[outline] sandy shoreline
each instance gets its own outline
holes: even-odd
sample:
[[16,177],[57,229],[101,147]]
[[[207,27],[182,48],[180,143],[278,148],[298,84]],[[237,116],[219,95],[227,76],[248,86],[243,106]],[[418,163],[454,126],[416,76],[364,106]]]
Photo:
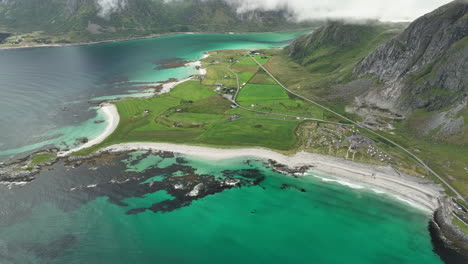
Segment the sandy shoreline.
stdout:
[[[76,148],[66,151],[58,153],[58,156],[62,157],[83,149],[91,147],[98,144],[102,142],[109,136],[114,132],[118,125],[120,118],[116,106],[110,103],[102,103],[100,110],[105,114],[106,118],[107,125],[105,129],[99,136]],[[195,77],[191,76],[191,77],[176,81],[162,84],[162,88],[160,92],[147,97],[151,97],[156,95],[170,92],[174,87],[182,83],[193,79]],[[206,74],[206,69],[202,68],[201,60],[206,58],[210,55],[206,52],[199,60],[186,64],[186,67],[198,67],[199,72],[200,76]]]
[[[192,76],[187,78],[180,80],[163,84],[162,87],[161,91],[156,94],[162,94],[170,92],[174,87],[184,82],[194,79],[194,77]],[[205,53],[204,53],[202,57],[199,60],[187,63],[184,67],[192,67],[197,68],[198,66],[199,75],[205,75],[207,71],[206,69],[202,68],[202,65],[201,60],[205,59],[205,58],[209,57],[209,54]]]
[[106,117],[106,121],[107,125],[103,132],[97,137],[88,141],[88,142],[76,148],[66,151],[57,153],[60,158],[61,157],[69,155],[74,152],[87,148],[100,143],[104,141],[107,137],[113,133],[117,127],[120,120],[120,117],[117,110],[116,106],[108,103],[103,103],[105,104],[101,104],[101,108],[99,110],[103,112]]
[[211,55],[210,54],[205,52],[201,58],[199,60],[187,63],[185,66],[188,67],[193,67],[198,68],[199,72],[199,75],[205,75],[207,74],[207,70],[206,69],[202,67],[202,60],[207,58]]
[[[353,162],[338,158],[316,154],[303,152],[297,153],[293,156],[286,156],[270,150],[258,148],[227,149],[160,143],[142,143],[137,142],[114,145],[100,151],[112,151],[149,150],[168,151],[196,157],[213,161],[226,159],[241,158],[271,159],[292,168],[308,165],[314,167],[308,175],[316,177],[328,182],[335,182],[352,188],[373,190],[378,193],[385,193],[395,197],[400,200],[425,211],[432,212],[439,208],[439,200],[444,194],[443,188],[432,181],[403,174],[389,166],[377,166]],[[59,153],[59,156],[66,156],[72,153],[103,142],[117,128],[120,118],[116,106],[112,104],[103,104],[101,109],[106,116],[107,125],[104,131],[96,138],[91,140],[85,144],[69,151]],[[190,77],[179,81],[163,84],[163,88],[160,93],[167,93],[177,85],[194,78]],[[201,59],[187,64],[186,67],[198,67],[200,75],[206,74],[206,70],[202,68],[201,60],[210,55],[205,53]],[[321,178],[320,173],[328,175]],[[329,176],[337,177],[331,179]]]
[[[226,159],[239,158],[244,158],[271,159],[291,167],[298,167],[306,165],[310,165],[314,167],[309,174],[319,178],[325,181],[332,181],[353,188],[364,189],[364,188],[373,190],[378,193],[385,193],[395,197],[400,200],[427,212],[434,212],[439,206],[439,198],[444,195],[444,191],[442,187],[432,181],[407,175],[399,172],[389,166],[376,166],[348,161],[343,159],[310,153],[302,152],[297,153],[293,156],[286,156],[273,151],[259,148],[227,149],[160,143],[127,143],[110,146],[100,151],[107,151],[114,152],[136,150],[147,150],[168,151],[209,160],[213,161]],[[323,173],[337,178],[320,177],[317,173]]]
[[148,39],[165,36],[169,36],[179,34],[189,34],[192,32],[182,32],[178,33],[169,33],[157,34],[153,34],[146,36],[129,38],[125,38],[109,40],[96,41],[88,42],[68,43],[58,44],[46,44],[30,45],[15,47],[0,47],[0,50],[13,50],[20,49],[43,48],[65,47],[82,46],[93,45],[97,44],[115,42],[122,42],[134,40],[144,39]]
[[238,34],[250,34],[280,32],[289,32],[305,30],[312,30],[318,27],[309,27],[307,28],[301,28],[295,29],[274,31],[262,32],[181,32],[165,33],[151,34],[146,36],[126,38],[113,39],[97,41],[85,42],[70,43],[56,44],[46,44],[30,45],[15,47],[0,47],[0,50],[12,50],[20,49],[43,48],[66,47],[92,45],[97,44],[113,42],[121,42],[134,40],[145,39],[149,39],[159,37],[175,35],[182,34]]

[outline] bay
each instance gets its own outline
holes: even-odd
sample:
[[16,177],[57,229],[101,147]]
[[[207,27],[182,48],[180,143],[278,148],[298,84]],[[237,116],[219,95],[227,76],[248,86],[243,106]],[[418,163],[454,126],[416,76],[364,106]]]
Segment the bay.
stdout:
[[181,67],[161,69],[164,63],[176,61],[192,61],[200,59],[204,52],[220,49],[250,49],[283,47],[296,37],[311,31],[291,31],[287,32],[240,34],[180,34],[144,39],[77,46],[45,48],[37,48],[0,51],[0,122],[1,126],[0,141],[0,159],[14,158],[45,146],[50,147],[69,148],[77,145],[77,139],[85,137],[90,139],[96,137],[105,129],[106,123],[98,123],[104,119],[88,101],[95,99],[102,100],[120,97],[146,95],[141,89],[147,86],[173,78],[182,79],[199,72],[193,67]]
[[[22,187],[14,187],[9,191],[0,191],[1,204],[0,233],[1,263],[235,263],[442,263],[439,257],[433,252],[428,227],[429,215],[386,195],[378,194],[367,188],[355,189],[320,180],[313,171],[306,176],[298,178],[273,171],[266,163],[260,160],[233,159],[216,162],[178,155],[172,156],[141,152],[136,152],[104,159],[107,163],[96,168],[90,160],[73,169],[60,162],[50,170],[43,171],[34,182]],[[227,178],[240,181],[235,187],[227,187],[222,184]],[[201,183],[200,191],[193,197],[193,189]]]

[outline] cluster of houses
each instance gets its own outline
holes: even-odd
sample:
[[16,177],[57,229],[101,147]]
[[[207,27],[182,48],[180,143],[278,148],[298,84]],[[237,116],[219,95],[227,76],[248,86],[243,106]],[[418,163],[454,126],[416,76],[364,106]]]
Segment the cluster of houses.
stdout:
[[319,127],[314,127],[314,129],[307,132],[309,137],[306,143],[306,147],[328,147],[330,152],[334,149],[346,148],[346,159],[354,159],[356,153],[360,152],[369,156],[377,159],[381,162],[392,162],[392,156],[389,154],[379,149],[374,141],[368,137],[359,133],[359,129],[354,127],[346,126],[323,125]]
[[379,161],[384,162],[388,162],[392,161],[392,159],[390,155],[386,153],[371,145],[367,150],[367,154],[378,159]]

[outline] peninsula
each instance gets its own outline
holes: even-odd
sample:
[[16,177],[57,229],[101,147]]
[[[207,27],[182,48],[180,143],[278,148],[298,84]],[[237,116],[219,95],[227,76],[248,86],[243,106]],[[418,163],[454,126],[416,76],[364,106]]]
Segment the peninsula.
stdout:
[[[283,49],[210,50],[197,61],[169,61],[167,66],[196,68],[200,73],[187,78],[141,88],[157,91],[152,96],[111,100],[99,104],[98,111],[104,113],[106,126],[98,137],[84,140],[76,148],[41,151],[21,160],[0,167],[1,185],[26,185],[49,168],[67,171],[85,164],[80,172],[98,170],[98,165],[110,164],[130,174],[128,178],[111,178],[66,189],[70,194],[81,190],[90,201],[105,195],[115,205],[124,206],[138,204],[137,208],[127,210],[126,215],[135,215],[151,210],[155,212],[169,212],[188,205],[199,198],[236,187],[257,186],[262,180],[258,169],[243,168],[238,178],[230,168],[220,172],[228,178],[220,180],[186,165],[192,157],[213,163],[242,158],[246,166],[259,161],[273,171],[301,179],[309,177],[391,197],[409,205],[416,211],[430,215],[429,229],[443,242],[443,248],[468,258],[468,195],[467,168],[468,73],[466,68],[468,55],[468,2],[456,0],[408,24],[375,22],[364,24],[332,22],[296,39]],[[132,154],[159,161],[169,157],[176,160],[174,167],[162,168],[149,167],[157,176],[139,177]],[[98,27],[92,22],[88,27],[87,39],[94,39],[96,30],[108,37],[118,35],[111,24]],[[158,201],[149,205],[139,205],[139,198],[154,194]],[[155,193],[161,190],[174,197],[161,202]],[[108,187],[113,184],[128,184],[121,193]],[[262,20],[264,27],[278,26],[279,21]],[[280,189],[306,190],[284,183]],[[101,187],[99,195],[87,190]],[[272,12],[266,12],[261,15],[270,19]],[[123,157],[123,163],[116,165],[115,161]],[[236,17],[233,23],[246,20]],[[249,214],[257,214],[255,208]],[[164,172],[171,176],[163,178]]]

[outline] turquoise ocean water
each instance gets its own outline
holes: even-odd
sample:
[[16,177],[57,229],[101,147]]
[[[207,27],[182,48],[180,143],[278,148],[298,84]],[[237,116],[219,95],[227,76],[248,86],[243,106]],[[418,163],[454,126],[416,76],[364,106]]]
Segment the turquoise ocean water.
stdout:
[[[313,173],[306,177],[297,178],[275,172],[262,161],[239,159],[216,162],[180,156],[166,156],[144,153],[130,153],[93,162],[89,161],[75,167],[59,162],[50,170],[43,170],[32,183],[21,186],[0,185],[0,263],[87,263],[91,264],[164,263],[443,263],[434,251],[427,225],[430,215],[388,196],[366,188],[355,189],[322,180]],[[218,49],[282,47],[304,32],[253,34],[189,34],[86,46],[0,51],[0,121],[2,128],[0,135],[0,159],[11,158],[45,146],[70,147],[78,137],[95,137],[103,130],[105,123],[94,123],[104,117],[87,101],[120,96],[139,96],[141,86],[174,78],[184,78],[197,72],[193,68],[156,69],[162,61],[197,60],[206,51]],[[240,182],[234,187],[226,187],[226,179]],[[198,185],[201,192],[191,193]]]
[[[152,154],[135,154],[119,157],[113,162],[97,169],[86,163],[75,169],[56,164],[53,170],[42,172],[36,181],[21,188],[15,187],[7,194],[0,192],[0,199],[17,200],[15,205],[2,203],[0,208],[4,215],[0,221],[0,263],[111,263],[115,264],[138,263],[423,263],[443,263],[433,251],[427,223],[429,218],[427,214],[386,195],[376,193],[369,189],[353,189],[337,184],[323,181],[312,172],[308,176],[297,178],[275,172],[261,161],[240,159],[215,162],[180,156],[163,158]],[[228,177],[251,180],[239,187],[224,189],[207,181],[211,175],[219,182]],[[189,192],[202,181],[202,190],[213,194],[187,201]],[[181,188],[187,188],[181,193],[176,193]],[[176,187],[182,182],[186,187]]]

